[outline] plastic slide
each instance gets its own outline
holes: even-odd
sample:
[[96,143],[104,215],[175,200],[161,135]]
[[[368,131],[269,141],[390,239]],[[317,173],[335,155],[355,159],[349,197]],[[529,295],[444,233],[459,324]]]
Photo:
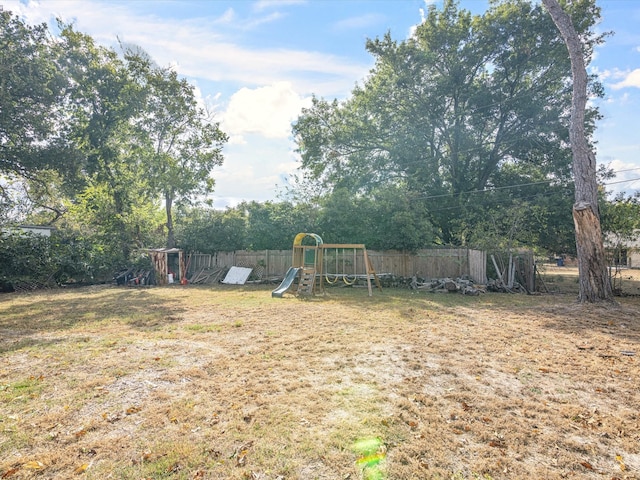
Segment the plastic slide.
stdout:
[[289,290],[299,272],[302,268],[290,267],[287,272],[282,282],[279,287],[272,292],[272,297],[282,298],[284,293]]

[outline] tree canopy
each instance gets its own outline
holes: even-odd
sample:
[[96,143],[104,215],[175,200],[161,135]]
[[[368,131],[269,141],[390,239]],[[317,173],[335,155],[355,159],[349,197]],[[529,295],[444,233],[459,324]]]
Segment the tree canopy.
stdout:
[[[346,187],[352,194],[374,198],[379,187],[392,185],[413,205],[420,205],[441,243],[460,244],[467,243],[475,224],[483,219],[483,212],[495,204],[503,208],[518,199],[519,207],[537,204],[532,194],[542,194],[561,200],[560,190],[571,184],[571,160],[568,139],[568,124],[571,100],[570,65],[564,44],[550,18],[541,5],[523,0],[513,0],[494,4],[484,15],[474,15],[458,8],[456,1],[448,0],[441,9],[431,4],[424,20],[409,40],[395,41],[390,34],[367,42],[367,49],[375,57],[375,66],[363,85],[356,87],[349,98],[341,102],[314,98],[312,106],[304,110],[293,127],[307,180],[321,182],[328,193]],[[583,4],[588,2],[574,2],[577,25],[591,47],[599,40],[589,30],[597,20]],[[589,112],[592,122],[597,112]]]
[[145,109],[135,120],[133,141],[145,167],[145,177],[149,191],[163,197],[166,216],[167,238],[167,247],[171,248],[175,246],[172,206],[176,200],[187,200],[198,194],[205,194],[213,191],[214,181],[210,174],[214,167],[223,164],[222,146],[228,138],[198,104],[193,86],[184,79],[180,79],[175,71],[168,68],[155,67],[149,58],[129,51],[128,58],[136,73],[136,79],[145,95]]
[[0,19],[0,167],[3,215],[9,219],[8,211],[21,216],[31,207],[30,217],[46,224],[54,223],[82,237],[90,237],[108,251],[112,263],[126,263],[135,247],[158,245],[157,231],[163,229],[157,215],[161,202],[166,206],[165,243],[174,244],[171,208],[174,202],[190,200],[213,189],[212,169],[223,162],[222,147],[227,137],[198,103],[193,86],[171,69],[156,66],[143,52],[119,51],[97,44],[92,37],[76,30],[73,26],[60,23],[58,36],[52,35],[46,25],[30,26],[9,12],[1,11]]
[[[569,131],[572,95],[572,70],[566,47],[550,16],[539,2],[520,0],[493,1],[485,14],[474,15],[448,0],[441,6],[429,5],[423,20],[408,39],[395,40],[389,32],[365,43],[375,62],[370,74],[342,101],[315,97],[292,126],[302,165],[290,201],[246,202],[222,212],[193,202],[214,188],[213,170],[223,162],[222,150],[227,138],[190,83],[170,68],[159,66],[139,48],[109,49],[70,25],[61,24],[55,37],[45,25],[30,26],[7,11],[0,12],[0,219],[19,218],[56,226],[65,231],[65,241],[80,246],[100,272],[129,263],[136,248],[164,245],[209,253],[240,249],[288,249],[295,234],[312,230],[329,242],[365,243],[368,248],[416,250],[433,244],[466,245],[489,249],[534,246],[549,252],[570,253],[576,250],[571,213],[575,189]],[[602,38],[592,30],[600,16],[594,0],[575,0],[564,5],[580,37],[586,63]],[[620,197],[603,207],[605,228],[628,238],[637,224],[623,221],[628,211],[636,215],[637,202]],[[599,112],[585,109],[585,133],[589,141]],[[594,77],[587,86],[590,96],[603,93]]]
[[27,178],[35,178],[37,172],[51,168],[63,170],[72,167],[72,162],[60,162],[61,157],[73,156],[62,135],[63,106],[70,80],[63,71],[63,49],[51,39],[46,25],[29,26],[7,11],[0,10],[0,173],[7,175],[16,175]]

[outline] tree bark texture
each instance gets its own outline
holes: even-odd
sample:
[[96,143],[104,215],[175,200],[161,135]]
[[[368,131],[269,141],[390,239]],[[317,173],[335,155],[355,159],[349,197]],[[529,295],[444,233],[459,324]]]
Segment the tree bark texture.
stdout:
[[571,62],[573,82],[571,117],[569,136],[573,155],[573,168],[575,187],[575,200],[573,211],[579,272],[579,301],[593,303],[600,301],[613,301],[613,295],[608,273],[608,269],[602,237],[598,205],[596,166],[595,156],[589,145],[585,132],[585,112],[587,100],[587,75],[581,41],[568,14],[562,9],[557,0],[542,0],[566,44]]
[[166,248],[174,248],[176,245],[172,215],[172,210],[173,196],[166,192],[165,197],[165,208],[167,220],[166,227],[167,225],[167,241]]

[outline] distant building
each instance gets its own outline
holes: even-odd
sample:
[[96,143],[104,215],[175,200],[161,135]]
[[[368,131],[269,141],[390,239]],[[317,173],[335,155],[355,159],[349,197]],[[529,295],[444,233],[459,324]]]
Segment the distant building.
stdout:
[[604,245],[610,257],[611,263],[614,265],[625,266],[629,268],[640,268],[640,231],[637,231],[634,239],[622,239],[610,234],[604,239]]
[[4,231],[12,233],[30,233],[36,235],[44,236],[49,237],[53,231],[57,228],[48,226],[28,225],[17,225],[3,228]]

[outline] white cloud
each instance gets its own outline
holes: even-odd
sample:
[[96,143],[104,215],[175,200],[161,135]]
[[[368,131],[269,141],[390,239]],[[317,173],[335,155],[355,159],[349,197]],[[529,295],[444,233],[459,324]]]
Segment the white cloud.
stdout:
[[218,18],[218,23],[222,24],[229,23],[233,22],[235,20],[236,16],[235,12],[232,8],[228,8],[223,14],[223,15]]
[[277,82],[271,85],[254,89],[243,88],[232,95],[222,121],[222,129],[232,136],[242,135],[248,133],[257,133],[267,138],[288,138],[291,133],[291,122],[296,119],[303,107],[310,105],[310,99],[300,97],[294,90],[290,82]]
[[623,88],[630,87],[640,88],[640,68],[631,71],[626,73],[623,80],[610,86],[616,90]]
[[[311,51],[242,46],[236,39],[244,37],[243,31],[259,22],[275,21],[281,14],[273,13],[261,19],[240,19],[233,9],[228,9],[215,16],[186,19],[162,18],[154,14],[142,14],[136,11],[137,2],[82,2],[70,0],[59,0],[39,3],[31,0],[25,5],[15,0],[5,0],[5,9],[11,10],[23,16],[32,24],[50,21],[57,16],[68,22],[73,21],[79,31],[87,32],[100,43],[114,46],[118,38],[127,43],[141,46],[160,65],[174,65],[181,75],[218,82],[228,81],[251,86],[267,85],[286,79],[292,82],[297,90],[306,94],[315,93],[321,96],[337,96],[351,89],[353,85],[367,74],[371,65],[355,63],[351,60],[334,55]],[[258,2],[255,7],[260,9],[299,2]]]
[[255,28],[261,25],[273,22],[278,20],[284,17],[283,13],[278,12],[274,12],[264,17],[257,18],[249,20],[243,24],[242,28],[246,30],[250,30]]
[[268,139],[261,135],[246,133],[246,144],[227,144],[224,149],[224,162],[222,166],[214,171],[213,176],[216,181],[215,193],[210,197],[218,208],[235,205],[244,199],[263,201],[274,199],[279,186],[284,185],[289,175],[296,170],[299,164],[289,139]]
[[[605,189],[613,196],[619,193],[623,193],[630,195],[640,188],[640,168],[637,164],[626,162],[617,158],[616,158],[608,162],[608,166],[616,173],[615,178],[605,181]],[[632,147],[636,152],[640,147],[638,144]]]

